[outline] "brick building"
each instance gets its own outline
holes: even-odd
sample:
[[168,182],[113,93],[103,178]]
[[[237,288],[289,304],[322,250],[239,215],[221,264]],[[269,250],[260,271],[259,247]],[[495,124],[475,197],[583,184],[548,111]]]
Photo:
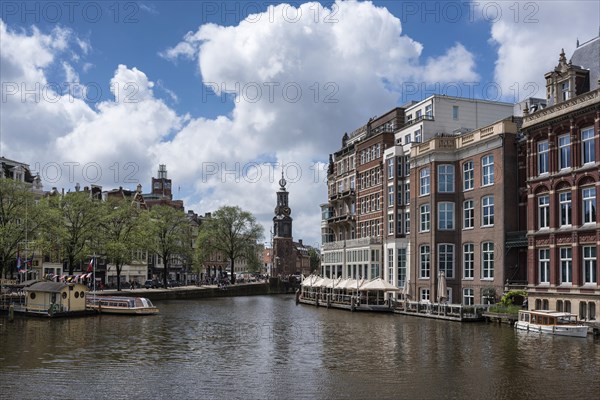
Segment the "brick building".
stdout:
[[558,66],[545,75],[548,107],[524,109],[523,131],[526,135],[527,191],[528,283],[529,307],[537,309],[552,309],[577,313],[581,319],[596,320],[600,303],[599,269],[597,259],[600,231],[597,197],[600,190],[599,164],[600,156],[600,56],[600,37],[577,47],[568,63],[564,51],[560,54]]

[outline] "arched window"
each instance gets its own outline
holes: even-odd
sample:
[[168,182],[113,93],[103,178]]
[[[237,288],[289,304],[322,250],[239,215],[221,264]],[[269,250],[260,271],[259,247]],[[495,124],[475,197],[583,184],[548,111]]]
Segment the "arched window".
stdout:
[[594,320],[596,319],[596,315],[595,304],[594,302],[589,302],[588,305],[588,319],[590,320]]
[[571,311],[571,302],[568,300],[567,299],[564,303],[564,312],[566,312],[570,313]]
[[557,300],[556,307],[557,311],[562,312],[563,310],[563,301],[561,300]]
[[580,302],[579,305],[579,318],[582,320],[586,320],[587,318],[587,303],[585,302]]
[[549,310],[549,303],[547,299],[544,299],[542,302],[542,309],[545,310]]
[[535,310],[540,310],[541,308],[541,299],[536,299],[535,302]]

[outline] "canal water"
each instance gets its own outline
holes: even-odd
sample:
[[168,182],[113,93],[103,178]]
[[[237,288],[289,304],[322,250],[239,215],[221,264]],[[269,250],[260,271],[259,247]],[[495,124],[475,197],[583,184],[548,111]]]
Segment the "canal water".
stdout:
[[157,302],[161,315],[144,317],[104,316],[68,319],[17,318],[10,323],[5,316],[0,317],[0,398],[5,399],[283,399],[295,398],[316,399],[374,398],[415,399],[592,399],[600,395],[600,339],[589,337],[585,339],[546,336],[517,332],[505,325],[478,323],[464,324],[405,316],[357,313],[295,304],[293,296],[257,296],[246,297]]

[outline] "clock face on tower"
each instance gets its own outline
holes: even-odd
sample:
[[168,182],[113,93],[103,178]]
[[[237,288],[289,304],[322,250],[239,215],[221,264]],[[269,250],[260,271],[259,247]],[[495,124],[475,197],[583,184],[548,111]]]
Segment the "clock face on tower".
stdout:
[[291,209],[289,207],[285,206],[286,207],[283,207],[282,211],[284,215],[289,216],[291,212]]

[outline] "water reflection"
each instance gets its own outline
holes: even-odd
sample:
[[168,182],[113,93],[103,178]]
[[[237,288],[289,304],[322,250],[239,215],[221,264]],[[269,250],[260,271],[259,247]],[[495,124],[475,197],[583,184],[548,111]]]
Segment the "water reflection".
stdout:
[[17,319],[12,323],[0,318],[0,390],[4,398],[157,398],[161,399],[200,398],[465,398],[584,398],[597,396],[600,365],[600,341],[592,338],[582,339],[546,336],[517,332],[506,326],[479,324],[463,324],[392,315],[363,314],[295,305],[291,295],[160,302],[161,315],[145,317],[104,316],[75,319]]

